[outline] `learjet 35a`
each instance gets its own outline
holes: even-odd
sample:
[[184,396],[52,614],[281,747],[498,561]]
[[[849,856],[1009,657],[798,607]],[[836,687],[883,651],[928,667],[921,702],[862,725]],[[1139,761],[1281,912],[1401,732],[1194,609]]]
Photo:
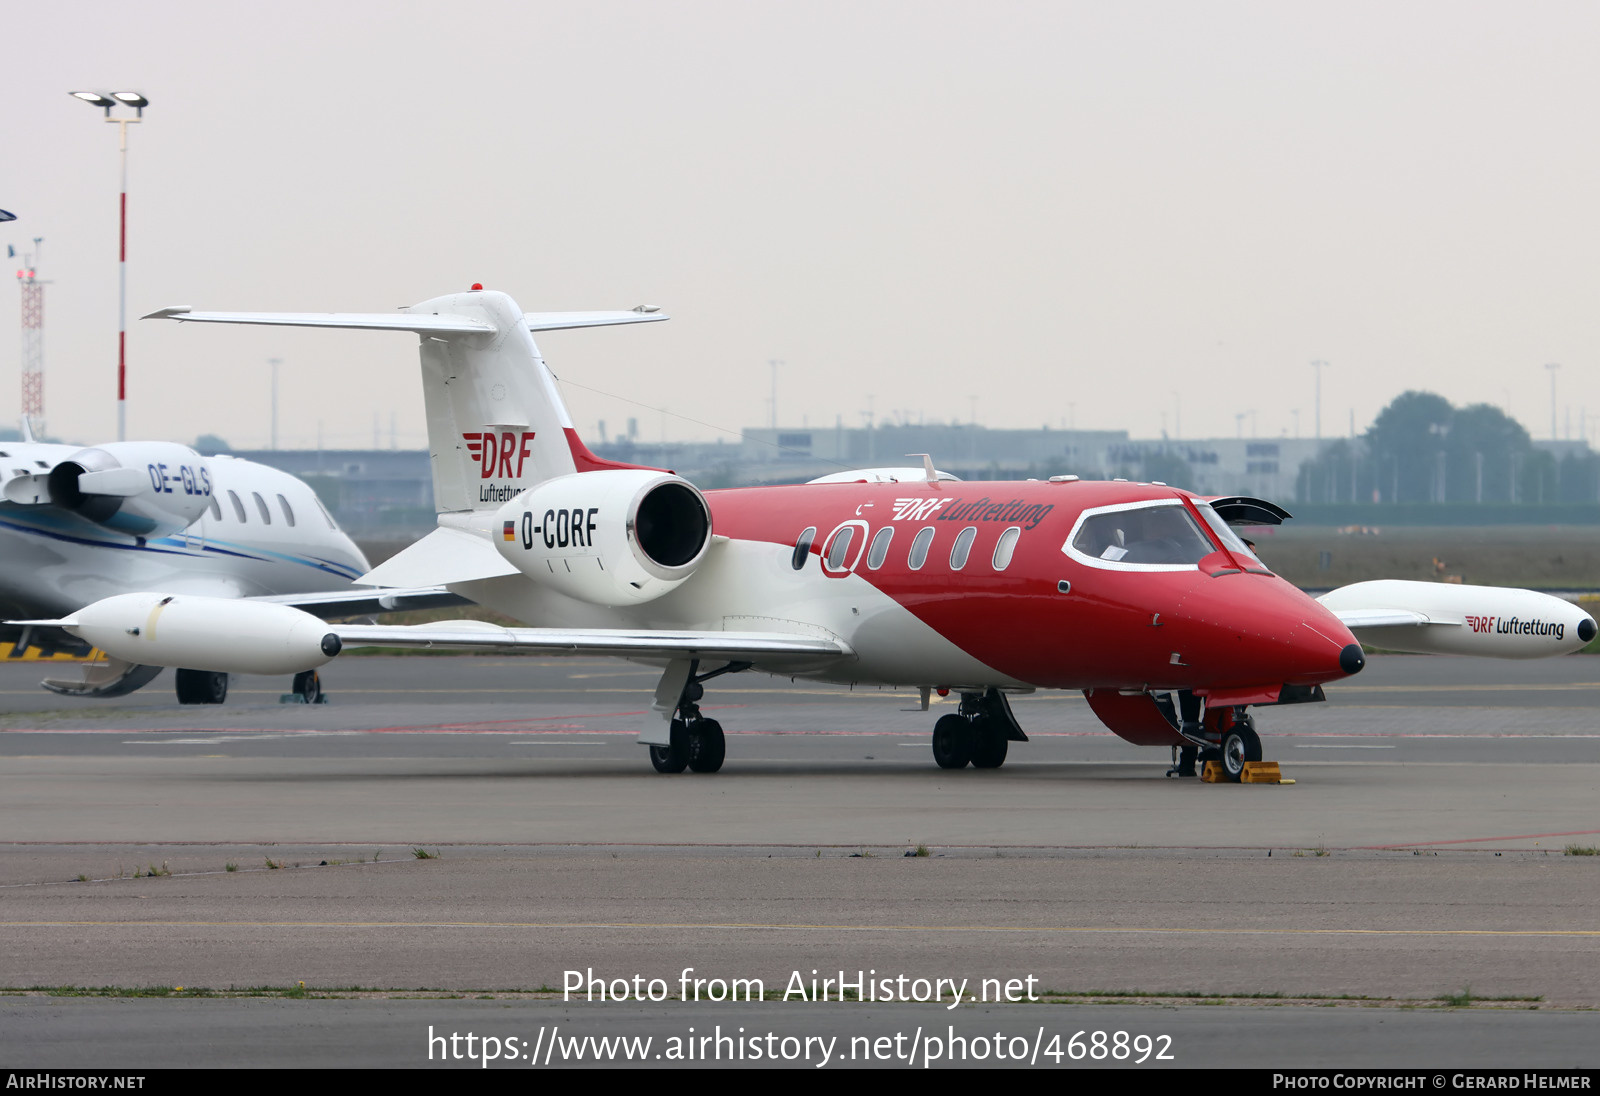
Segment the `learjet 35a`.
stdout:
[[1011,743],[1027,741],[1006,697],[1038,689],[1081,689],[1101,722],[1130,742],[1172,747],[1185,774],[1199,758],[1219,760],[1233,780],[1262,752],[1249,708],[1323,700],[1323,686],[1363,668],[1362,640],[1389,648],[1527,657],[1568,652],[1594,638],[1595,622],[1568,602],[1529,591],[1413,583],[1356,584],[1317,601],[1270,572],[1231,526],[1278,522],[1288,515],[1272,504],[1240,497],[1206,499],[1159,483],[1089,482],[1065,475],[1045,481],[961,482],[924,466],[836,474],[807,484],[703,492],[672,472],[597,459],[580,440],[531,334],[542,330],[664,320],[656,311],[525,315],[510,297],[478,287],[388,314],[203,313],[177,307],[154,314],[165,320],[409,331],[419,336],[439,528],[360,580],[380,587],[441,587],[537,626],[509,628],[469,621],[415,626],[332,625],[292,608],[168,592],[108,598],[54,622],[127,661],[263,673],[309,670],[353,646],[495,649],[617,656],[664,665],[640,739],[660,772],[718,771],[726,754],[723,729],[699,707],[709,681],[747,670],[846,684],[909,687],[961,700],[933,725],[932,752],[942,768],[1001,766]]

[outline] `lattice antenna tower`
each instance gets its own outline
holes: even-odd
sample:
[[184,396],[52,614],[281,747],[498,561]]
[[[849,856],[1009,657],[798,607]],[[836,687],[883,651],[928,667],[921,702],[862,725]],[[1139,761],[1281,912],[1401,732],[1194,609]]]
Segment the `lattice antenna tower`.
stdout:
[[45,282],[38,277],[39,258],[42,250],[42,238],[34,238],[34,251],[24,256],[23,267],[17,271],[21,297],[21,412],[27,417],[34,435],[42,438],[44,431],[43,340],[43,294]]

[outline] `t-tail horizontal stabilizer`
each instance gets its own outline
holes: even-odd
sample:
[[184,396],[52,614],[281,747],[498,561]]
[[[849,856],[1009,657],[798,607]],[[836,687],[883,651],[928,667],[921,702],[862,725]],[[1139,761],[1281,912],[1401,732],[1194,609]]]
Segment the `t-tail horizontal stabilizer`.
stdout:
[[525,314],[509,295],[478,289],[433,299],[393,313],[330,313],[197,312],[187,306],[167,307],[145,317],[187,322],[409,331],[421,337],[420,352],[436,507],[441,512],[494,510],[521,491],[555,477],[619,466],[596,459],[578,438],[555,381],[531,336],[536,331],[654,322],[668,318],[648,305],[629,311]]

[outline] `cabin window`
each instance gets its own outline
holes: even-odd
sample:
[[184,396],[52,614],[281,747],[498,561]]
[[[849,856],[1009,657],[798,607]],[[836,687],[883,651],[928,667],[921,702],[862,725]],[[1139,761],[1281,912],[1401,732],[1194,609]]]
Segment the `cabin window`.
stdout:
[[263,523],[269,525],[271,524],[271,515],[266,503],[260,493],[252,491],[252,495]]
[[997,572],[1006,570],[1012,559],[1016,544],[1020,536],[1021,528],[1014,526],[1005,530],[998,541],[992,559],[993,567]]
[[868,551],[867,565],[869,569],[875,570],[881,567],[885,561],[893,536],[893,527],[885,526],[874,536]]
[[911,570],[919,570],[925,563],[934,535],[934,529],[930,526],[920,530],[914,539],[909,554],[908,565]]
[[856,531],[854,525],[848,525],[841,528],[835,535],[826,560],[826,565],[829,570],[836,571],[840,570],[848,557],[849,549]]
[[285,520],[290,527],[296,526],[296,519],[288,501],[284,495],[280,493],[276,496]]
[[807,527],[799,536],[796,542],[792,557],[792,566],[795,571],[803,570],[817,531],[815,527]]
[[242,524],[247,523],[247,517],[245,508],[237,493],[230,489],[228,493],[230,500],[238,521]]
[[222,521],[222,511],[217,497],[214,494],[210,500],[210,510],[213,521]]
[[968,559],[970,550],[977,533],[976,527],[969,526],[961,531],[953,546],[950,558],[950,565],[952,570],[959,570],[963,569]]

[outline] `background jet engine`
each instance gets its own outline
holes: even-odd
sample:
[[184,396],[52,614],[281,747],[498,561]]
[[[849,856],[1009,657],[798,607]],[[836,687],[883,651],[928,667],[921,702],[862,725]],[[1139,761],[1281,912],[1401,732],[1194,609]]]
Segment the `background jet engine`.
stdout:
[[661,596],[691,577],[705,554],[712,536],[709,506],[697,488],[675,475],[651,470],[607,470],[566,475],[542,483],[509,502],[496,515],[493,533],[496,546],[507,560],[538,583],[585,602],[607,606],[638,604]]
[[210,504],[214,484],[205,459],[189,448],[170,442],[113,443],[81,450],[53,467],[45,478],[49,503],[98,524],[132,536],[151,538],[179,532],[198,519]]

